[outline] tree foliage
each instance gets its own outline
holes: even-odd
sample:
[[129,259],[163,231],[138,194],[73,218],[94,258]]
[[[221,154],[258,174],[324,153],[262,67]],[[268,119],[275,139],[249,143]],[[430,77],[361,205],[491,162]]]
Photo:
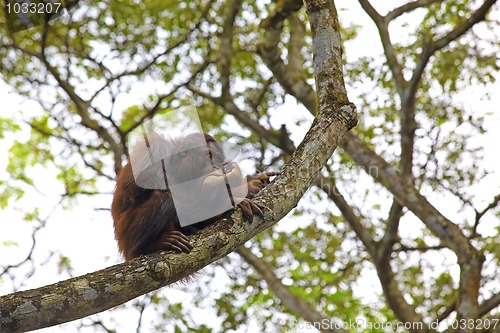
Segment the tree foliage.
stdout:
[[[230,0],[180,1],[106,1],[79,2],[67,15],[37,27],[14,33],[7,24],[5,11],[0,16],[0,72],[9,89],[28,101],[0,118],[0,138],[10,143],[5,175],[0,178],[0,204],[3,209],[14,208],[25,214],[11,225],[32,222],[33,247],[21,261],[0,266],[1,282],[12,281],[12,292],[34,277],[43,260],[36,257],[38,234],[56,218],[49,213],[41,213],[36,202],[26,202],[27,193],[36,191],[40,169],[53,176],[58,198],[57,206],[76,212],[80,203],[89,197],[110,202],[113,180],[126,160],[128,134],[156,114],[188,105],[196,105],[205,130],[223,141],[231,138],[258,170],[284,169],[283,181],[263,194],[262,198],[276,213],[260,225],[245,227],[241,220],[234,225],[247,233],[237,239],[242,242],[276,222],[302,197],[296,209],[277,225],[258,234],[231,256],[224,255],[237,247],[221,235],[225,221],[196,238],[220,243],[219,260],[188,286],[181,286],[184,303],[171,297],[173,287],[152,292],[117,309],[81,320],[78,327],[120,331],[129,327],[116,319],[133,312],[137,319],[138,331],[220,332],[233,330],[290,331],[306,321],[317,324],[326,332],[437,332],[447,330],[459,332],[494,332],[500,328],[499,249],[499,174],[482,160],[486,151],[481,142],[495,129],[489,125],[494,117],[478,105],[489,95],[474,96],[474,91],[487,92],[498,78],[498,5],[495,0],[469,1],[414,0],[385,3],[364,0],[346,3],[337,1],[338,17],[331,2],[283,0],[273,2]],[[143,267],[159,275],[166,274],[160,264],[175,257],[159,256],[109,268],[87,279],[99,286],[98,277],[112,284],[112,274],[132,274]],[[155,289],[165,284],[120,280],[131,289],[116,291],[115,306],[132,297],[133,288]],[[62,278],[71,277],[76,268],[70,258],[61,252],[55,260]],[[343,87],[358,108],[358,127],[344,135],[353,122],[345,108],[350,105]],[[182,263],[172,259],[174,279],[188,273],[195,256]],[[198,321],[196,307],[212,309],[218,320],[212,325]],[[12,315],[7,310],[8,297],[0,298],[1,319]],[[339,19],[343,50],[335,47],[336,30]],[[2,253],[18,245],[16,238],[3,243]],[[408,323],[401,328],[379,327],[382,323]],[[315,161],[301,170],[301,155]],[[316,177],[317,162],[325,160],[323,171]],[[339,152],[328,158],[342,135]],[[311,179],[315,184],[303,195]],[[79,318],[91,312],[83,308]],[[428,325],[440,321],[439,328]],[[360,326],[348,327],[357,320]]]

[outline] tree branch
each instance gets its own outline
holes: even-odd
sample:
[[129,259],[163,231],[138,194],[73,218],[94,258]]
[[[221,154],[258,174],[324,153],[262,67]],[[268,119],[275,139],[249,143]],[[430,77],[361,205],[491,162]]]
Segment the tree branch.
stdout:
[[320,175],[315,181],[316,186],[324,191],[328,196],[336,205],[357,236],[359,238],[370,255],[375,259],[376,248],[376,244],[371,234],[362,224],[360,220],[344,197],[340,192],[335,183],[334,179],[330,178],[326,178]]
[[481,267],[485,259],[483,254],[474,248],[458,227],[445,217],[434,207],[412,186],[403,180],[397,170],[368,148],[355,136],[348,133],[342,146],[357,164],[368,170],[372,167],[377,167],[378,175],[371,175],[390,191],[401,205],[408,207],[441,241],[445,245],[454,251],[461,269],[460,278],[458,312],[459,318],[468,319],[478,319],[478,298]]
[[348,133],[342,146],[357,164],[368,170],[375,167],[378,173],[370,175],[378,181],[390,191],[394,194],[399,203],[409,208],[444,244],[458,254],[460,254],[458,261],[467,260],[478,255],[477,251],[470,243],[457,226],[445,217],[430,204],[414,187],[410,186],[401,179],[398,171],[369,148],[358,138],[355,135]]
[[[254,267],[266,282],[268,286],[273,292],[289,310],[295,313],[309,322],[320,324],[325,320],[330,321],[333,320],[318,312],[307,303],[304,299],[293,294],[288,287],[283,284],[278,277],[274,274],[273,269],[268,263],[254,255],[251,251],[243,246],[241,246],[235,251],[242,256],[244,260]],[[341,333],[348,333],[348,330],[331,328],[332,329],[323,329],[322,332]]]
[[394,9],[388,13],[387,13],[385,17],[388,22],[393,20],[402,15],[410,12],[416,9],[428,6],[434,3],[438,2],[442,2],[445,0],[417,0],[405,4],[401,6]]
[[[292,16],[297,11],[301,8],[303,2],[295,0],[282,0],[277,3],[273,12],[265,19],[261,22],[260,26],[263,30],[263,35],[261,41],[258,46],[258,52],[267,67],[273,72],[274,76],[287,93],[293,96],[303,104],[310,111],[315,115],[316,109],[316,95],[314,90],[306,81],[304,75],[296,70],[294,57],[297,53],[296,46],[302,36],[299,35],[298,28],[293,28],[291,32],[289,50],[290,48],[289,63],[287,67],[284,62],[281,56],[279,45],[285,19]],[[293,17],[290,22],[293,24]]]
[[225,99],[230,97],[230,74],[231,60],[233,53],[233,47],[232,43],[233,39],[234,22],[242,4],[241,0],[231,0],[229,7],[229,11],[226,15],[221,36],[220,59],[219,63],[220,65],[220,78],[222,86],[221,91],[221,97]]
[[384,17],[379,14],[370,3],[368,0],[359,0],[360,4],[365,11],[370,17],[373,21],[377,27],[381,38],[382,44],[387,60],[387,61],[395,82],[398,95],[402,98],[404,94],[404,90],[406,86],[406,81],[402,73],[402,67],[397,58],[394,48],[390,39],[390,35],[388,29],[389,21]]
[[[423,318],[406,302],[397,282],[395,275],[390,264],[391,260],[392,248],[397,235],[397,225],[388,226],[388,230],[381,242],[377,244],[356,215],[339,191],[332,179],[327,180],[319,176],[315,182],[317,186],[327,193],[329,197],[337,206],[367,250],[372,259],[378,274],[384,294],[388,304],[400,321],[405,322],[423,322]],[[428,332],[423,324],[419,332]]]
[[490,298],[486,300],[480,305],[479,312],[479,317],[482,317],[498,306],[500,305],[500,293],[494,295]]
[[432,53],[433,53],[448,45],[451,41],[455,40],[464,34],[476,24],[481,21],[485,19],[487,13],[497,0],[485,0],[482,6],[475,11],[467,20],[461,24],[459,24],[451,31],[441,38],[436,41],[432,44]]

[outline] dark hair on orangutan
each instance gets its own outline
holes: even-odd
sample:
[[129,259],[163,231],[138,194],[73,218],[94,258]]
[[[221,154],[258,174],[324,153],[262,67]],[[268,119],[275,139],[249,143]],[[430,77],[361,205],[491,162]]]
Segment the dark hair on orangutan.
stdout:
[[[227,195],[226,185],[230,182],[234,193],[246,193],[246,198],[239,198],[238,204],[242,209],[245,218],[251,222],[254,214],[262,216],[262,208],[251,200],[258,192],[270,182],[269,178],[277,174],[273,172],[264,172],[244,177],[236,163],[228,163],[222,147],[211,135],[196,133],[181,138],[168,140],[157,134],[148,135],[148,147],[156,152],[168,152],[169,156],[164,163],[157,162],[143,168],[139,175],[134,176],[130,162],[123,168],[118,177],[111,209],[118,248],[127,260],[162,249],[188,253],[193,249],[187,237],[216,221],[221,215],[216,216],[184,227],[180,225],[172,194],[165,177],[165,185],[163,189],[141,187],[136,184],[147,184],[157,182],[162,172],[167,173],[171,185],[196,180],[192,193],[182,198],[183,204],[194,209],[204,208],[196,202],[196,198],[204,197],[205,205],[217,205],[220,201],[219,196]],[[135,161],[149,161],[151,152],[143,144],[137,146],[131,154]],[[200,139],[205,141],[207,145],[197,145]],[[239,191],[240,186],[245,192]]]

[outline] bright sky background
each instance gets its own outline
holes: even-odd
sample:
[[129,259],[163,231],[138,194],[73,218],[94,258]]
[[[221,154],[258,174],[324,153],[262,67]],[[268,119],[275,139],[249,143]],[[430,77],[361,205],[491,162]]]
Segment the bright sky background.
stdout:
[[[26,256],[30,248],[33,223],[23,222],[22,215],[18,210],[27,207],[32,207],[34,203],[41,208],[42,216],[51,215],[50,221],[37,236],[36,264],[40,264],[50,251],[57,251],[69,257],[77,275],[101,269],[121,261],[118,255],[109,211],[97,209],[109,208],[111,203],[111,195],[114,185],[111,181],[101,183],[101,189],[109,194],[89,198],[81,195],[71,209],[65,210],[58,207],[59,195],[63,189],[54,185],[55,172],[36,167],[36,181],[37,191],[29,191],[19,203],[0,211],[0,244],[4,241],[15,241],[19,243],[19,247],[8,247],[0,246],[0,261],[3,265],[16,263]],[[483,101],[484,87],[470,87],[460,96],[464,105],[472,110],[491,111],[496,112],[486,124],[487,134],[476,140],[476,144],[485,147],[484,165],[496,171],[479,184],[478,200],[489,200],[500,191],[500,181],[498,145],[500,141],[500,114],[497,110],[500,103],[500,82],[487,88],[493,95],[493,100]],[[361,21],[357,24],[367,24],[356,41],[346,45],[347,59],[365,54],[368,50],[372,53],[382,53],[379,38],[371,22],[367,23],[367,18],[357,3],[348,17]],[[2,117],[19,116],[19,110],[38,110],[37,105],[18,96],[6,85],[0,81],[0,99],[2,103]],[[61,280],[61,276],[56,275],[57,267],[51,261],[48,265],[37,268],[36,279],[30,279],[29,284],[21,289],[34,288]],[[22,131],[14,137],[8,137],[0,141],[0,179],[6,179],[7,152],[14,139],[22,140],[27,138],[28,127],[24,126]],[[455,202],[434,198],[433,202],[440,211],[453,220],[463,219],[464,213],[459,211],[460,206]],[[276,111],[273,120],[278,124],[290,118],[290,109],[302,117],[302,110],[296,107],[294,102],[289,100],[286,106]],[[364,290],[380,289],[378,279],[371,277],[374,272],[366,272],[367,280]],[[291,125],[294,140],[299,143],[308,127],[297,128]],[[12,287],[8,278],[0,288],[0,295],[11,292]],[[127,98],[128,106],[137,103],[141,95],[141,89],[134,89],[137,99]],[[485,216],[486,221],[482,225],[499,222],[491,216]],[[349,88],[351,99],[355,101],[356,92]],[[178,293],[172,289],[172,294],[185,297],[182,291]],[[350,0],[339,1],[339,8]],[[411,234],[412,228],[407,219],[408,226],[407,231]],[[384,4],[393,6],[395,2],[381,2]],[[42,331],[55,332],[54,327]],[[67,332],[67,328],[58,331]],[[340,11],[341,16],[347,13]]]

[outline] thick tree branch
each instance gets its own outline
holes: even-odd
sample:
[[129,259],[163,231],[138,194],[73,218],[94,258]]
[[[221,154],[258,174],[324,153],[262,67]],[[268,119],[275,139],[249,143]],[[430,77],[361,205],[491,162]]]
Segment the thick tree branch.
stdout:
[[354,105],[349,103],[345,86],[342,65],[342,46],[338,18],[334,2],[326,0],[317,0],[315,1],[306,1],[306,7],[311,23],[311,30],[313,38],[312,43],[314,71],[318,101],[319,112],[325,112],[331,110],[326,107],[331,107],[333,102],[338,106],[346,106],[345,111],[334,116],[349,117],[343,121],[353,127],[357,124],[357,119]]

